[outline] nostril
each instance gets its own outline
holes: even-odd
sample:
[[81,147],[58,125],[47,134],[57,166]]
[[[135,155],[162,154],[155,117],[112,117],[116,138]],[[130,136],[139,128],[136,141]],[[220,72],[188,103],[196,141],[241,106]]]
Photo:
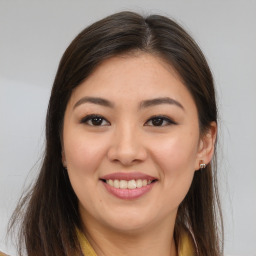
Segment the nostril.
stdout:
[[126,140],[117,144],[113,144],[108,150],[108,151],[107,155],[109,160],[116,163],[120,163],[124,165],[132,165],[139,162],[144,161],[145,161],[147,157],[147,153],[145,148],[137,141],[137,143],[126,142],[128,141]]

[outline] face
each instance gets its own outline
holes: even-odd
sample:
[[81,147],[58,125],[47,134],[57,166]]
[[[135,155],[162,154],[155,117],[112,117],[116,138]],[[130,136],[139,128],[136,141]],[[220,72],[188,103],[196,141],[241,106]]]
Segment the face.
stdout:
[[160,59],[148,54],[139,54],[135,56],[121,56],[111,58],[105,61],[95,70],[93,74],[74,90],[68,103],[64,117],[63,140],[63,163],[67,168],[71,184],[78,198],[81,217],[85,225],[96,225],[124,232],[128,231],[137,230],[174,223],[178,207],[187,193],[192,181],[195,170],[199,169],[200,161],[203,157],[204,145],[199,132],[198,115],[195,102],[175,71],[167,64]]

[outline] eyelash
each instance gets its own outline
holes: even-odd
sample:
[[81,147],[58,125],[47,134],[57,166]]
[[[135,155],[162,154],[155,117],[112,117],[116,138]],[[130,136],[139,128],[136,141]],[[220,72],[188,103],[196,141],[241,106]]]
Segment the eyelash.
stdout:
[[152,124],[154,120],[155,122],[158,118],[158,122],[160,120],[163,122],[160,124],[162,124],[164,121],[165,125],[146,125],[147,126],[162,127],[172,125],[176,125],[177,123],[168,117],[161,115],[156,115],[151,117],[149,117],[151,118],[147,120],[145,124],[146,124],[151,121]]
[[[162,127],[172,125],[176,125],[177,123],[168,117],[160,115],[156,115],[154,116],[153,116],[149,119],[146,121],[145,126]],[[109,121],[102,116],[100,115],[94,114],[90,114],[92,115],[88,115],[81,119],[80,123],[83,123],[90,126],[107,126],[111,125]],[[153,124],[154,121],[160,121],[160,125],[148,125],[147,123],[150,122]],[[93,119],[95,119],[94,121],[98,122],[98,121],[100,122],[99,125],[91,123],[93,122]],[[106,122],[107,124],[102,125],[102,122]],[[161,124],[166,123],[163,125]]]
[[[103,116],[95,114],[90,114],[92,115],[88,115],[83,118],[82,119],[80,122],[80,123],[84,123],[90,126],[107,126],[105,125],[101,125],[103,123],[100,123],[100,125],[95,125],[92,123],[93,118],[94,119],[102,119],[100,120],[107,122],[108,124],[106,125],[110,125],[110,122],[106,120]],[[91,124],[88,123],[90,122]]]

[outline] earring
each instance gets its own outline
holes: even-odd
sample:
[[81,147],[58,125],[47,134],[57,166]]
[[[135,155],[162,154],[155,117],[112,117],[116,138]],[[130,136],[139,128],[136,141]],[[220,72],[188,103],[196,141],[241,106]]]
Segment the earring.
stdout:
[[204,164],[202,160],[200,164],[200,169],[202,169],[206,168],[206,164],[205,163]]

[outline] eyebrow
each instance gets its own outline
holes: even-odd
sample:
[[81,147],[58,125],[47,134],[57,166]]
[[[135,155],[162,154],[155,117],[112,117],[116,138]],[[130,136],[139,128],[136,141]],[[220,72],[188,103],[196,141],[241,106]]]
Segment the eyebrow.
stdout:
[[76,102],[73,108],[74,109],[80,105],[86,103],[91,103],[107,107],[113,108],[114,106],[114,104],[107,100],[102,98],[96,97],[84,97],[82,98]]
[[[168,104],[175,105],[184,110],[184,108],[182,104],[176,100],[173,99],[168,97],[163,97],[161,98],[156,98],[142,101],[139,107],[140,109],[154,106],[164,104]],[[91,103],[107,107],[113,108],[114,106],[115,105],[111,102],[103,98],[97,97],[84,97],[82,98],[76,102],[73,108],[74,109],[80,105],[86,103]]]
[[140,108],[152,107],[150,106],[152,106],[164,104],[168,104],[175,105],[184,110],[184,108],[182,104],[176,100],[173,99],[168,97],[164,97],[162,98],[158,98],[146,100],[142,102],[141,101]]

